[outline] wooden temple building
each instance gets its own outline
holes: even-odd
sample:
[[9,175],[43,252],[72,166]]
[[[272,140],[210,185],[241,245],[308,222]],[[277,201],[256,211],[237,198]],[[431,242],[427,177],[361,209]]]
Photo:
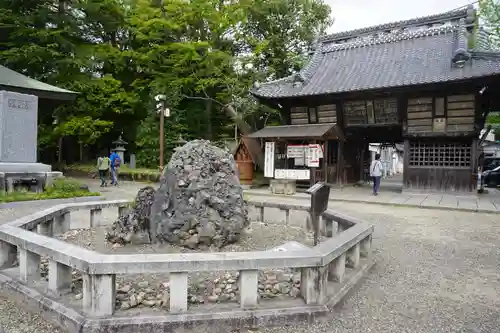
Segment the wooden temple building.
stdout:
[[[267,171],[267,177],[293,177],[336,184],[354,183],[364,178],[370,162],[369,143],[404,143],[404,189],[439,191],[472,192],[475,188],[479,154],[478,137],[489,111],[500,109],[500,97],[495,97],[500,89],[500,52],[491,51],[487,33],[478,27],[476,11],[470,6],[463,9],[431,16],[329,35],[319,41],[307,65],[297,74],[274,81],[255,85],[251,92],[260,102],[280,110],[287,120],[282,126],[268,127],[249,135],[264,140],[275,157]],[[295,146],[306,147],[306,154],[320,155],[319,163],[305,164]],[[311,152],[309,144],[322,147],[319,153]],[[305,155],[306,160],[313,158]]]

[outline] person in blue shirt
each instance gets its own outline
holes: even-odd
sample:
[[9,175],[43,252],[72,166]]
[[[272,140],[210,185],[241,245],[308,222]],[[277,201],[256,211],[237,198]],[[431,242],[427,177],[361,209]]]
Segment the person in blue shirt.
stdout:
[[120,165],[121,165],[121,159],[119,155],[118,155],[116,151],[112,151],[112,153],[110,156],[110,165],[111,181],[111,185],[118,186],[118,177],[117,177]]

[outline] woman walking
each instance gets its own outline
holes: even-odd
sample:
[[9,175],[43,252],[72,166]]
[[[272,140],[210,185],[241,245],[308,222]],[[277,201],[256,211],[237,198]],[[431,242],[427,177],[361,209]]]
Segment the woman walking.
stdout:
[[380,184],[383,168],[382,164],[380,160],[381,155],[380,154],[376,154],[375,156],[375,160],[371,162],[370,171],[370,176],[372,177],[373,181],[373,195],[377,196],[380,185]]

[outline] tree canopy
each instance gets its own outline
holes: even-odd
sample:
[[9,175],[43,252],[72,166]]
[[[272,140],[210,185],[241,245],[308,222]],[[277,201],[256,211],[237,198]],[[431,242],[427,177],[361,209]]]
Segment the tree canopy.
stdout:
[[136,154],[140,165],[153,167],[158,165],[159,122],[153,98],[155,94],[166,94],[171,116],[165,120],[165,141],[170,149],[180,133],[185,139],[204,138],[216,141],[234,137],[235,123],[243,120],[254,128],[262,127],[265,122],[280,122],[280,115],[275,111],[259,105],[249,97],[248,91],[254,82],[275,79],[291,74],[303,64],[312,45],[331,23],[330,7],[320,0],[1,0],[0,5],[0,64],[41,81],[81,93],[74,103],[56,105],[50,102],[42,103],[39,113],[39,147],[46,162],[78,160],[87,156],[92,158],[120,135],[131,144],[128,148]]
[[[489,42],[492,47],[497,50],[500,50],[500,0],[479,0],[479,13],[482,25],[488,34],[489,36]],[[500,133],[500,110],[494,110],[497,111],[489,115],[487,122],[488,124],[492,125],[494,131],[497,138]]]

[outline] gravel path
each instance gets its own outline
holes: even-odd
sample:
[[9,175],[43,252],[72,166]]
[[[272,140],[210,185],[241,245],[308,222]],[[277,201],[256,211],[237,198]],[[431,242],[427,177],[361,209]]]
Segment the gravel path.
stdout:
[[39,314],[28,312],[17,306],[12,301],[0,296],[0,333],[63,333],[63,331],[45,321]]
[[[498,215],[431,210],[345,203],[330,204],[330,208],[372,222],[376,225],[373,245],[377,264],[357,290],[345,300],[344,304],[321,322],[277,328],[262,328],[252,331],[264,333],[366,333],[405,333],[498,333],[500,324],[500,219]],[[60,333],[35,315],[30,315],[20,310],[9,302],[0,298],[0,326],[7,332]],[[123,186],[110,194],[112,199],[129,195],[133,190],[133,185],[127,188]],[[13,212],[19,216],[41,209],[30,206],[23,212]],[[2,210],[0,214],[0,223],[10,219],[6,215]],[[195,330],[189,333],[203,333]]]

